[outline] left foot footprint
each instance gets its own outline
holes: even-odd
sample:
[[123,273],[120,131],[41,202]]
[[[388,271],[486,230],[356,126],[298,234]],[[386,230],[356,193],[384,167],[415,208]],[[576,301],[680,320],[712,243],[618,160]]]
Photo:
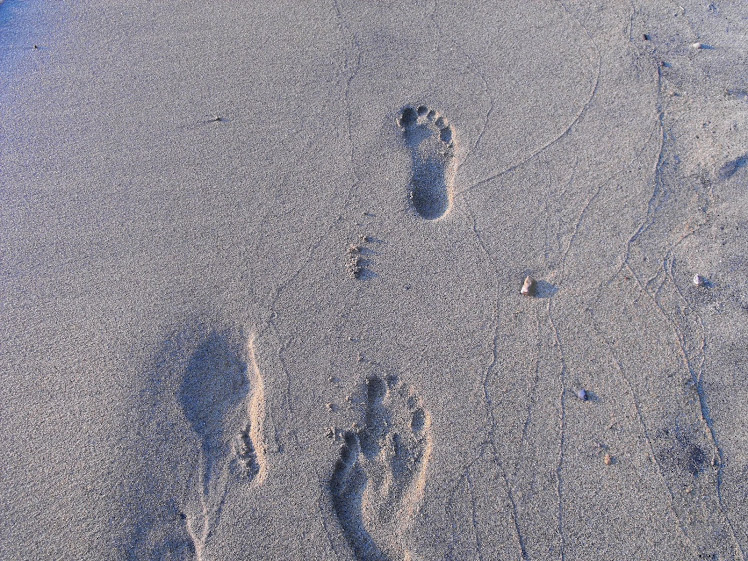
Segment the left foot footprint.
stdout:
[[192,540],[197,560],[201,560],[208,539],[218,523],[231,479],[247,482],[262,483],[266,474],[265,450],[262,440],[262,428],[264,413],[264,390],[262,377],[255,356],[254,337],[250,338],[244,350],[228,334],[213,332],[194,353],[190,360],[177,397],[190,427],[198,438],[201,444],[192,498],[185,506],[184,518],[187,531]]

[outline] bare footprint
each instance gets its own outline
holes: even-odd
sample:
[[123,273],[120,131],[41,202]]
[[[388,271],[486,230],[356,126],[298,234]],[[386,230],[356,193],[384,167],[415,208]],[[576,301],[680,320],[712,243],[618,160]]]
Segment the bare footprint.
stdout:
[[411,151],[412,165],[412,174],[409,193],[413,206],[420,216],[429,220],[440,218],[448,212],[451,207],[453,194],[452,184],[455,170],[454,161],[454,131],[445,118],[426,106],[422,105],[416,108],[408,106],[401,111],[396,122],[403,132],[406,144]]
[[201,447],[191,496],[185,506],[183,518],[194,547],[196,559],[201,560],[207,540],[218,523],[230,482],[260,483],[264,478],[266,470],[264,447],[261,437],[264,414],[264,390],[262,378],[255,358],[254,341],[251,337],[245,349],[236,349],[227,336],[213,332],[191,356],[178,396],[179,402],[192,430],[199,439]]
[[377,376],[367,380],[367,394],[364,426],[345,432],[345,441],[334,469],[330,484],[334,509],[346,538],[358,561],[398,561],[411,559],[411,554],[403,547],[403,532],[407,527],[422,499],[428,461],[431,452],[429,415],[422,407],[419,399],[393,378],[385,381]]

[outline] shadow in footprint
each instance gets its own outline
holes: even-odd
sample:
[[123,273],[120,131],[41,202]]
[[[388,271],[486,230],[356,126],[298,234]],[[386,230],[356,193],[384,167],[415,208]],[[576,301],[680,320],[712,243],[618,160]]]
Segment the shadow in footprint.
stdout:
[[366,403],[363,427],[345,432],[344,443],[334,469],[330,483],[333,507],[347,541],[359,561],[399,561],[410,557],[399,540],[421,499],[430,452],[430,419],[417,397],[408,394],[407,389],[393,378],[385,381],[377,376],[367,380]]
[[363,561],[387,561],[386,555],[381,551],[365,528],[363,519],[362,496],[367,483],[366,473],[357,465],[361,451],[359,436],[354,432],[346,432],[344,438],[345,443],[341,450],[341,456],[336,464],[330,486],[333,498],[333,507],[342,527],[343,532],[357,559]]
[[186,418],[195,434],[199,437],[206,464],[203,482],[204,492],[208,493],[211,479],[215,471],[215,463],[224,457],[226,421],[246,398],[249,390],[249,384],[247,374],[247,364],[241,357],[239,349],[234,348],[228,336],[214,331],[210,333],[206,339],[193,353],[188,363],[177,397]]
[[397,119],[397,124],[402,129],[406,144],[411,151],[412,173],[409,191],[409,196],[414,208],[423,219],[433,220],[441,217],[449,211],[452,203],[452,187],[454,155],[453,130],[443,117],[439,116],[435,111],[425,106],[403,108]]
[[724,180],[730,179],[734,175],[742,168],[748,166],[748,153],[741,156],[722,165],[718,173],[719,179]]

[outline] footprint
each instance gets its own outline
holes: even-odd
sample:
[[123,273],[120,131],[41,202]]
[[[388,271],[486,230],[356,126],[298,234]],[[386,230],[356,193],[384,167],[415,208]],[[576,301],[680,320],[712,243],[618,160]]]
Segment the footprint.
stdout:
[[261,439],[264,410],[264,390],[262,378],[255,357],[254,341],[251,337],[245,350],[226,333],[212,332],[191,356],[177,397],[190,427],[201,443],[191,496],[184,508],[184,523],[193,543],[197,560],[201,559],[207,541],[219,520],[230,482],[261,482],[265,476],[265,449]]
[[397,119],[398,126],[402,129],[406,144],[411,151],[412,163],[412,175],[409,190],[409,196],[416,211],[423,219],[433,220],[441,217],[449,211],[452,203],[452,186],[454,175],[454,131],[444,118],[426,106],[422,105],[416,108],[409,106],[402,110]]
[[343,445],[330,482],[333,506],[345,537],[358,561],[399,561],[411,559],[411,555],[403,546],[403,535],[422,499],[427,467],[431,451],[430,418],[417,397],[413,395],[393,377],[386,381],[378,377],[368,379],[364,424],[345,433]]

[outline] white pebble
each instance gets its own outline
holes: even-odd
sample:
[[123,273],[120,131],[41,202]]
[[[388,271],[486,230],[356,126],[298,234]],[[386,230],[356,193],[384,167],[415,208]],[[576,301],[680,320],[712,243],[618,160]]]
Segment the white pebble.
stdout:
[[693,278],[692,281],[694,285],[699,286],[703,286],[705,282],[705,279],[700,275],[696,274]]
[[694,42],[696,43],[691,44],[691,47],[696,50],[699,50],[703,48],[703,47],[702,43],[698,42]]

